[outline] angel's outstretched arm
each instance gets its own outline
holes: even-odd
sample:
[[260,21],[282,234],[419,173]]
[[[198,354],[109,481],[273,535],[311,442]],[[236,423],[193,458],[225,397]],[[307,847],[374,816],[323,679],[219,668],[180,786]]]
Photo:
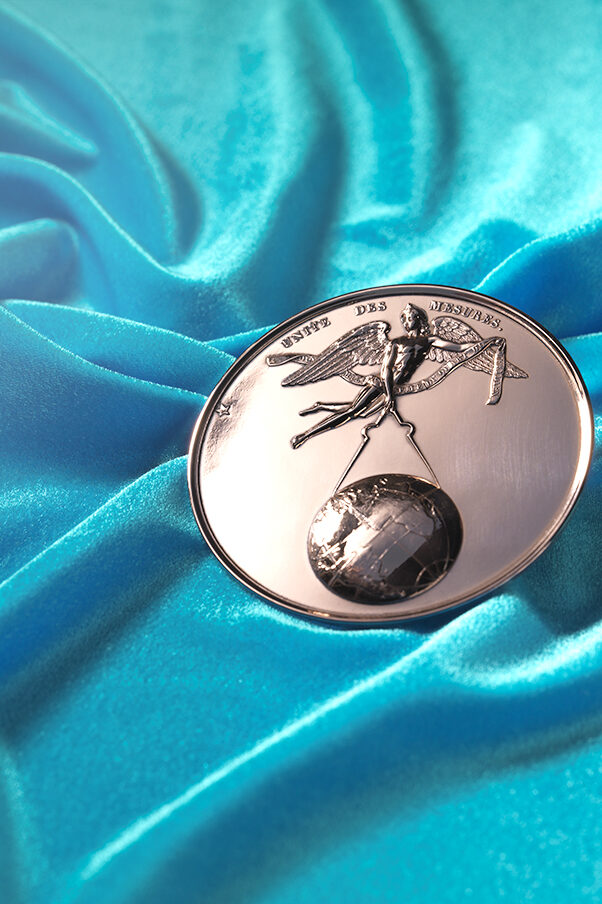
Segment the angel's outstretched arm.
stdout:
[[[438,336],[432,337],[432,347],[451,352],[460,352],[465,351],[484,341],[480,338],[458,343],[446,340]],[[487,340],[488,344],[497,345],[505,345],[505,339],[502,337],[493,337]]]
[[[432,347],[451,352],[463,352],[477,345],[477,344],[483,340],[471,340],[459,343],[446,340],[436,336],[432,338]],[[490,344],[498,344],[500,345],[506,341],[501,337],[494,337],[494,341]]]

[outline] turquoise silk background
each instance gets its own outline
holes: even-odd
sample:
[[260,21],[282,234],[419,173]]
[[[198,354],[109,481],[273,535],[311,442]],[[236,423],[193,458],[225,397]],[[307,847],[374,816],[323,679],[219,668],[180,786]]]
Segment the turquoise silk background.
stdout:
[[[602,6],[593,0],[222,0],[106,0],[102,3],[20,0],[0,10],[0,900],[5,904],[221,904],[313,904],[317,902],[570,902],[602,898],[602,626],[601,556],[602,250]],[[344,631],[290,617],[244,589],[213,558],[197,530],[187,497],[186,456],[190,432],[207,395],[238,354],[269,326],[322,299],[363,287],[400,282],[436,282],[478,289],[522,308],[561,338],[583,372],[594,406],[597,442],[592,471],[573,516],[552,547],[527,571],[479,604],[447,616],[388,629]]]

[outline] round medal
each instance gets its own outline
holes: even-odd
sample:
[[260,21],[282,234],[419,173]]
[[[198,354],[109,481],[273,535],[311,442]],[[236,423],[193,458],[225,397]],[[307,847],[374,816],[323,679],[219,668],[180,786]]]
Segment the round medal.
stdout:
[[574,363],[557,341],[531,318],[504,303],[474,292],[439,286],[409,285],[367,289],[323,302],[274,328],[244,353],[220,381],[199,417],[191,442],[188,473],[191,502],[198,525],[214,554],[243,583],[275,604],[306,616],[351,624],[377,624],[434,613],[483,596],[522,570],[546,548],[574,505],[585,479],[593,446],[592,414],[586,389]]

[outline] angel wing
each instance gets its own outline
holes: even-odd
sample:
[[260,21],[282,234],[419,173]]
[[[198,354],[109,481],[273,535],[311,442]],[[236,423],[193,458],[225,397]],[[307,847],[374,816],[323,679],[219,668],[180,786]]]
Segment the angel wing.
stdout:
[[282,380],[282,386],[296,386],[320,381],[335,376],[339,376],[351,383],[360,384],[364,382],[364,377],[354,372],[353,368],[362,365],[375,365],[381,363],[388,339],[390,324],[384,321],[373,321],[363,324],[345,333],[316,355],[279,354],[266,356],[266,364],[274,366],[293,361],[302,365]]
[[[432,322],[432,332],[438,337],[454,343],[479,342],[483,338],[479,333],[466,323],[451,317],[437,317]],[[489,347],[476,357],[464,361],[464,366],[473,370],[480,371],[492,374],[494,370],[495,358],[495,352],[493,348]],[[431,347],[428,353],[428,358],[439,363],[455,362],[462,353],[449,351]],[[528,374],[516,365],[506,361],[504,372],[503,376],[513,378],[527,378]]]

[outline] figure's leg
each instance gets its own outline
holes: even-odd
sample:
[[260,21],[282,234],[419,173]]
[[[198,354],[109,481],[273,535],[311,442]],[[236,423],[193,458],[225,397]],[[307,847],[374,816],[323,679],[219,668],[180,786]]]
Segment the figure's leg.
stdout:
[[364,410],[371,405],[382,392],[379,388],[372,386],[367,386],[359,393],[353,401],[334,413],[303,433],[294,436],[291,440],[292,447],[296,449],[308,439],[335,428],[341,426],[356,417],[361,416]]
[[328,402],[328,403],[317,401],[311,406],[300,411],[299,414],[303,416],[321,411],[327,411],[333,413],[335,413],[349,406],[349,402]]
[[302,445],[305,441],[324,432],[342,425],[353,417],[351,413],[349,404],[346,409],[331,415],[303,433],[294,436],[291,440],[291,446],[295,449]]

